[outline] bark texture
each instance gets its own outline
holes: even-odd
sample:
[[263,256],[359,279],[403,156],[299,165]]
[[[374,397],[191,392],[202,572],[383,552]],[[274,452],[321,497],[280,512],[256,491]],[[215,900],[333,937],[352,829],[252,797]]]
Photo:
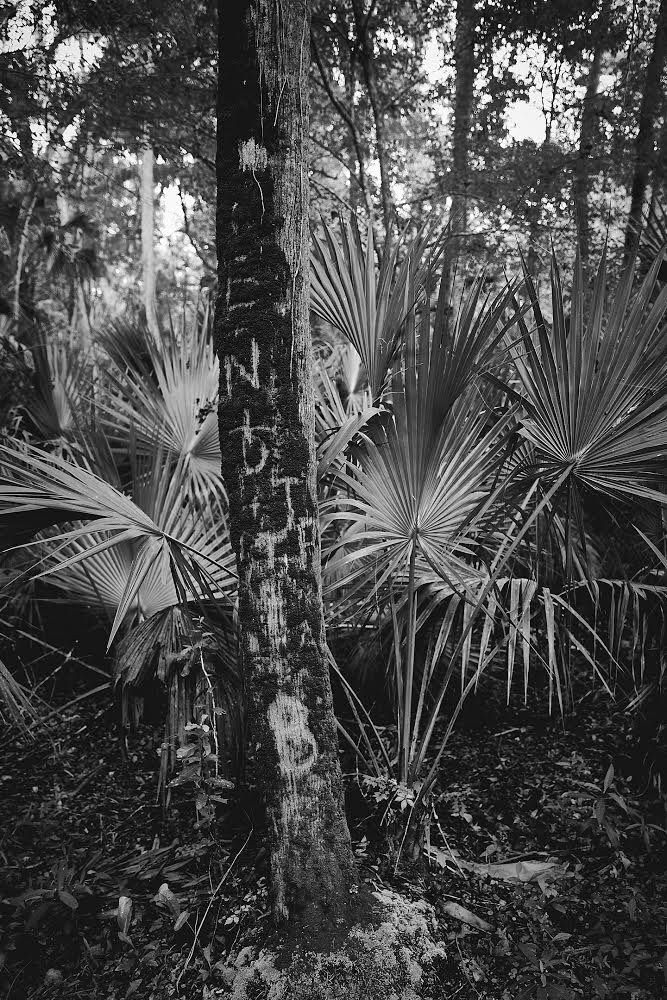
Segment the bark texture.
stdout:
[[141,195],[141,242],[142,256],[143,302],[148,329],[155,342],[159,344],[160,336],[157,317],[156,298],[156,281],[154,235],[154,154],[151,145],[145,145],[141,153],[140,181]]
[[643,206],[655,158],[655,137],[656,123],[662,107],[663,99],[663,90],[661,84],[667,53],[667,0],[661,0],[659,9],[651,54],[648,65],[640,109],[636,146],[635,160],[631,191],[631,202],[625,237],[625,253],[626,261],[631,255],[637,242],[641,224]]
[[468,204],[470,191],[469,146],[474,96],[475,61],[474,57],[475,7],[475,0],[458,0],[456,9],[455,62],[456,73],[452,157],[452,195],[450,218],[453,229],[465,235],[468,225]]
[[445,284],[445,300],[450,302],[459,257],[465,245],[465,238],[468,227],[468,205],[470,189],[469,144],[474,102],[475,55],[474,44],[475,22],[476,17],[475,0],[457,0],[456,11],[456,26],[454,46],[455,80],[454,115],[451,156],[449,225],[452,236],[447,242],[442,271],[442,280]]
[[590,254],[590,174],[591,158],[598,129],[599,101],[599,91],[602,57],[607,34],[608,4],[604,4],[602,13],[600,30],[589,68],[581,116],[579,147],[579,154],[574,166],[574,175],[573,190],[579,237],[579,251],[583,266],[587,267]]
[[216,344],[221,366],[219,421],[223,474],[229,495],[231,540],[237,557],[242,660],[248,697],[249,753],[254,759],[254,774],[264,798],[269,832],[274,913],[277,920],[295,919],[308,923],[339,919],[348,909],[357,884],[346,821],[326,653],[321,588],[319,523],[316,497],[312,363],[308,306],[309,250],[306,145],[308,129],[309,8],[307,0],[225,0],[219,4],[220,40],[217,179],[218,183],[217,228],[219,290],[216,311]]

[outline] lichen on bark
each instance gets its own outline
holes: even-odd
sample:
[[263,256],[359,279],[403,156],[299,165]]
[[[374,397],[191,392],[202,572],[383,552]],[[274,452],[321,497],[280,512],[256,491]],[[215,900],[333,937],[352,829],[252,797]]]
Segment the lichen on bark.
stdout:
[[237,557],[242,660],[247,687],[249,739],[254,775],[265,802],[269,835],[274,909],[277,919],[341,920],[356,882],[345,816],[327,662],[321,592],[319,524],[316,499],[312,365],[308,310],[308,191],[305,152],[308,124],[307,88],[309,16],[307,0],[281,5],[272,0],[226,0],[220,7],[220,60],[218,114],[218,188],[217,227],[219,282],[215,327],[221,374],[219,421],[223,473],[229,497],[230,534]]

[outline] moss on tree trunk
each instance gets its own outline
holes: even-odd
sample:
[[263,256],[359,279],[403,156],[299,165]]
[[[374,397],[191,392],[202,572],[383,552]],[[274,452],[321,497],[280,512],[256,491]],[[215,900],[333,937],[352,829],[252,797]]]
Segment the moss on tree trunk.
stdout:
[[231,540],[237,557],[242,660],[248,697],[249,749],[266,808],[270,849],[275,918],[340,919],[357,887],[345,814],[325,644],[321,591],[320,544],[315,475],[314,420],[308,304],[309,253],[307,168],[305,154],[308,125],[309,10],[306,0],[227,0],[220,4],[220,62],[218,103],[217,220],[219,283],[215,330],[221,369],[219,421],[223,474],[229,495]]

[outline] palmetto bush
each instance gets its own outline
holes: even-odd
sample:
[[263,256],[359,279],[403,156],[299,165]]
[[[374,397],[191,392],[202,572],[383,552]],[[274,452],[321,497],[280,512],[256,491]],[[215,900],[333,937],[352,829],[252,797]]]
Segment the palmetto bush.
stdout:
[[[556,260],[552,261],[551,323],[547,323],[528,274],[524,275],[521,305],[509,286],[493,297],[483,295],[484,277],[477,278],[452,302],[445,300],[451,282],[441,282],[438,299],[434,263],[422,262],[427,244],[406,251],[398,299],[417,304],[405,312],[396,341],[392,324],[373,318],[391,314],[382,266],[375,274],[370,237],[364,249],[354,227],[347,227],[340,251],[331,232],[317,244],[313,279],[315,308],[362,357],[376,413],[355,412],[359,432],[328,469],[323,496],[324,553],[330,621],[370,621],[390,634],[396,728],[390,755],[383,754],[377,731],[348,687],[352,708],[362,731],[360,751],[387,816],[393,805],[419,813],[437,777],[441,754],[463,700],[490,664],[504,664],[509,698],[516,661],[521,660],[525,691],[533,664],[542,664],[549,679],[549,696],[565,703],[572,651],[606,684],[601,661],[620,669],[624,628],[631,626],[634,651],[647,636],[636,623],[666,596],[664,587],[596,577],[595,541],[584,511],[590,495],[660,501],[659,478],[667,450],[667,393],[664,340],[667,291],[656,291],[661,254],[635,294],[630,269],[612,298],[608,295],[604,259],[589,296],[577,265],[568,310]],[[459,694],[445,719],[441,712],[455,684]],[[358,305],[364,296],[374,304],[370,319]],[[419,630],[427,634],[419,659],[415,654]],[[336,423],[331,407],[328,433],[335,441]],[[645,660],[642,650],[636,681],[641,683]],[[557,559],[544,562],[545,545]],[[378,372],[377,357],[382,357],[387,369]],[[350,418],[341,412],[339,428]]]
[[[121,328],[107,334],[108,352],[96,356],[97,380],[93,387],[89,367],[61,346],[42,354],[37,398],[27,402],[27,427],[33,431],[32,439],[5,442],[1,447],[2,510],[16,537],[23,536],[34,573],[69,595],[109,618],[109,644],[123,636],[115,662],[115,677],[120,686],[139,689],[147,674],[136,658],[145,646],[146,622],[164,623],[181,607],[181,628],[153,628],[153,655],[159,647],[157,672],[168,685],[171,704],[180,690],[181,712],[170,711],[167,744],[173,754],[173,741],[190,719],[182,715],[195,704],[188,694],[201,688],[196,669],[176,669],[183,644],[216,652],[217,673],[208,688],[212,698],[228,700],[229,688],[237,688],[235,650],[227,635],[233,615],[235,578],[226,522],[226,498],[220,475],[220,456],[212,407],[217,389],[217,364],[203,329],[177,337],[173,330],[166,333],[162,350],[153,348],[130,359]],[[222,610],[215,624],[205,612],[213,600]],[[199,621],[188,644],[183,622]],[[200,674],[206,667],[203,656],[199,658]],[[125,690],[122,704],[129,704]]]
[[[363,624],[389,647],[388,670],[375,679],[390,692],[396,717],[388,742],[334,662],[359,732],[343,730],[386,814],[403,810],[412,820],[401,828],[415,850],[446,742],[465,698],[488,670],[503,670],[509,696],[518,669],[526,691],[537,667],[548,677],[549,698],[565,705],[573,652],[607,685],[602,666],[622,661],[624,629],[632,633],[641,684],[647,631],[639,624],[666,596],[661,583],[599,578],[595,533],[586,515],[591,495],[658,503],[667,446],[667,370],[664,363],[666,291],[656,288],[661,254],[636,292],[629,271],[612,297],[607,292],[604,260],[589,295],[577,267],[569,296],[564,294],[556,261],[552,267],[550,323],[529,278],[489,292],[484,274],[465,282],[441,280],[444,242],[427,229],[406,247],[392,246],[376,265],[370,225],[364,242],[354,221],[314,240],[312,308],[333,332],[314,372],[327,620],[333,634]],[[204,651],[211,645],[205,610],[216,602],[225,613],[216,648],[232,682],[234,642],[230,639],[235,591],[215,416],[218,370],[205,330],[179,336],[168,330],[160,348],[136,330],[117,328],[101,339],[105,353],[94,395],[81,372],[63,374],[59,444],[9,442],[1,452],[0,512],[4,520],[41,532],[29,542],[39,571],[69,593],[109,614],[119,673],[132,686],[152,671],[171,683],[170,730],[177,732],[199,696],[178,687],[179,642],[207,676]]]

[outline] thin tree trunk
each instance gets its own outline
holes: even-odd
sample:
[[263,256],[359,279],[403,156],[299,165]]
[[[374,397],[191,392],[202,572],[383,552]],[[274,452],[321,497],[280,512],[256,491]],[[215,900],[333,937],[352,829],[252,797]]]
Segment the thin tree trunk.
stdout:
[[579,236],[579,251],[583,267],[587,267],[590,254],[590,161],[597,131],[598,95],[600,80],[601,64],[607,33],[607,13],[608,7],[606,3],[602,13],[599,34],[589,69],[585,94],[582,107],[578,158],[574,165],[573,193]]
[[656,197],[663,207],[665,205],[664,198],[667,187],[666,183],[667,179],[667,95],[663,95],[663,122],[660,133],[660,137],[652,179],[652,204]]
[[381,194],[385,235],[389,240],[393,206],[389,168],[388,142],[383,113],[381,108],[375,66],[373,43],[369,28],[369,15],[366,10],[363,0],[352,0],[352,7],[362,70],[373,115],[376,139],[376,148],[380,172]]
[[649,183],[655,155],[655,134],[656,122],[662,108],[663,94],[661,84],[667,53],[667,0],[661,0],[651,54],[647,69],[639,117],[634,169],[631,190],[631,202],[625,236],[625,257],[626,261],[631,257],[638,240],[646,191]]
[[548,114],[545,107],[545,135],[541,146],[539,172],[533,189],[534,193],[532,200],[526,207],[526,215],[529,225],[529,236],[527,258],[527,268],[539,288],[540,255],[539,251],[543,202],[545,189],[554,171],[553,164],[546,165],[549,157],[554,123],[556,115],[556,103],[559,92],[559,83],[564,63],[562,52],[553,77],[551,100]]
[[[357,84],[355,65],[350,46],[343,56],[341,69],[344,81],[346,104],[349,111],[350,125],[348,129],[347,150],[350,167],[350,175],[348,193],[350,203],[356,211],[359,203],[359,194],[361,193],[367,211],[370,204],[370,200],[365,177],[365,159],[361,142],[357,139],[358,131],[355,107]],[[357,165],[356,176],[354,168],[355,160]]]
[[[76,255],[80,248],[80,237],[70,225],[71,219],[80,212],[85,213],[85,166],[82,172],[82,183],[78,198],[73,205],[69,193],[74,166],[72,161],[73,149],[66,146],[63,140],[53,153],[52,170],[57,179],[56,201],[61,231],[61,238],[65,246]],[[90,351],[92,344],[92,333],[89,310],[84,287],[84,280],[80,273],[70,271],[70,331],[73,336],[78,332],[81,347],[85,354]]]
[[457,0],[457,15],[455,39],[455,66],[456,72],[452,158],[451,188],[452,194],[450,213],[450,220],[453,230],[464,235],[467,233],[470,186],[469,153],[469,141],[471,129],[474,95],[475,56],[474,49],[475,15],[475,0]]
[[155,343],[160,343],[160,333],[158,324],[156,302],[156,281],[154,235],[154,153],[151,145],[147,144],[142,148],[140,173],[141,201],[141,237],[143,292],[143,302],[148,330]]
[[541,185],[536,186],[535,203],[526,209],[526,215],[528,219],[528,245],[526,259],[526,265],[529,273],[537,284],[539,280],[539,272],[541,263],[539,249],[541,230],[541,214],[542,198]]
[[474,41],[475,19],[475,0],[457,0],[456,26],[454,48],[455,76],[454,120],[452,142],[452,158],[450,191],[451,197],[449,216],[450,232],[454,234],[447,244],[442,270],[442,280],[445,284],[447,300],[451,297],[458,258],[464,245],[468,226],[468,204],[470,183],[469,166],[469,140],[474,99],[474,80],[475,62]]
[[81,325],[81,340],[84,351],[88,351],[92,344],[92,330],[90,320],[90,313],[82,278],[77,279],[76,299]]
[[357,883],[346,821],[326,651],[321,587],[320,544],[315,475],[314,416],[309,308],[308,178],[305,149],[308,133],[309,0],[225,0],[219,4],[218,190],[217,223],[219,289],[216,310],[216,343],[221,369],[219,420],[223,474],[228,492],[231,539],[237,558],[242,662],[247,690],[252,773],[263,796],[267,816],[274,918],[320,923],[346,913]]
[[16,327],[16,332],[18,333],[20,318],[20,294],[24,259],[27,246],[29,229],[37,199],[38,190],[36,183],[30,197],[26,194],[23,200],[25,208],[25,214],[17,251],[17,256],[15,274],[14,299],[12,312]]

